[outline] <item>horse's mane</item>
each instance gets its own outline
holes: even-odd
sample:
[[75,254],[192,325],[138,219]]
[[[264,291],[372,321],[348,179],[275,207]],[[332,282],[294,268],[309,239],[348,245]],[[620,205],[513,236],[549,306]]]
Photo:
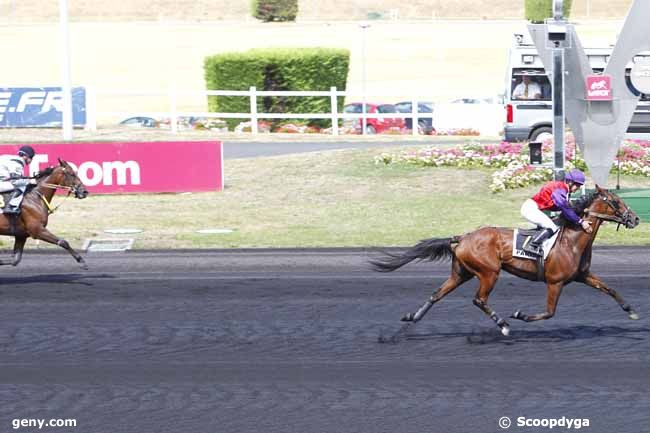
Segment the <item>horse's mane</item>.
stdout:
[[36,173],[32,176],[36,179],[40,179],[44,177],[49,176],[54,171],[55,167],[48,167]]
[[[39,180],[44,178],[48,176],[53,172],[56,167],[48,167],[36,173],[33,176],[33,178]],[[26,192],[29,192],[37,186],[35,185],[28,185]]]
[[576,213],[580,214],[584,212],[593,202],[597,198],[599,194],[597,192],[593,192],[593,193],[583,196],[578,199],[573,203],[572,207]]
[[[572,208],[578,216],[582,215],[584,212],[593,202],[598,196],[598,192],[593,192],[593,193],[582,196],[573,202],[571,205]],[[561,215],[556,218],[558,224],[564,226],[572,224]]]

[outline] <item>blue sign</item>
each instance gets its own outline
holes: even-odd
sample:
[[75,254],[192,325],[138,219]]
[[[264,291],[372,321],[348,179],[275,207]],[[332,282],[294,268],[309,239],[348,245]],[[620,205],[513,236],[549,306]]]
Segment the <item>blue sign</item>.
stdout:
[[[61,87],[42,87],[40,88],[0,88],[0,127],[62,127],[62,110],[63,104]],[[72,88],[72,100],[73,126],[84,126],[86,122],[86,102],[85,87]]]

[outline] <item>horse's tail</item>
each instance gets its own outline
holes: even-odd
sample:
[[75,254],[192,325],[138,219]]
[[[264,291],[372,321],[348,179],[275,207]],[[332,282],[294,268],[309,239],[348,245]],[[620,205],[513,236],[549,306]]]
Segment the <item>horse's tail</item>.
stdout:
[[451,246],[452,242],[452,238],[445,238],[443,239],[427,239],[421,241],[401,254],[393,254],[384,252],[386,258],[379,260],[371,260],[370,263],[377,272],[391,272],[401,267],[414,260],[424,260],[433,261],[453,258],[454,254],[453,250]]

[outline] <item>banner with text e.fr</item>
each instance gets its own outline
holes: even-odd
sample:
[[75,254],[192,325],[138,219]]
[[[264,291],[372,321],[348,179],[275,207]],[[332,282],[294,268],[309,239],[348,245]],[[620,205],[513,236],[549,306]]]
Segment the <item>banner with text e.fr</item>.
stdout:
[[[63,101],[63,93],[60,87],[47,87],[29,88],[18,87],[14,88],[0,88],[0,127],[61,127],[62,123]],[[74,87],[72,91],[72,107],[73,125],[79,127],[86,126],[86,92],[84,87]]]
[[[224,181],[223,168],[223,144],[218,141],[180,141],[176,142],[118,142],[96,143],[29,143],[37,153],[28,168],[30,174],[58,164],[58,158],[65,160],[76,169],[79,177],[91,194],[114,193],[149,193],[218,191],[223,190]],[[0,154],[15,154],[22,144],[0,146]]]

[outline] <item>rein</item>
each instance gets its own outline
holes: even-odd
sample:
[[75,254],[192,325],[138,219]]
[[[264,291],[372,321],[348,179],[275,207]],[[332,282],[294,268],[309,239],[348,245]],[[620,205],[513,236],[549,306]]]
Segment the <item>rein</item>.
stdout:
[[[40,197],[46,206],[48,214],[52,214],[62,205],[60,204],[54,207],[48,199],[40,192],[36,189],[36,194]],[[44,182],[39,185],[44,187],[56,190],[59,189],[68,190],[68,197],[72,191],[72,187],[65,186],[54,184]]]
[[600,219],[608,221],[616,222],[623,225],[624,221],[622,219],[612,215],[599,213],[591,211],[587,211],[586,213],[591,216],[593,216]]
[[603,220],[617,223],[617,231],[619,230],[621,225],[625,225],[629,213],[629,209],[623,214],[619,216],[618,210],[608,201],[604,200],[605,203],[615,211],[615,215],[604,214],[587,210],[586,212],[587,214]]
[[62,189],[71,191],[73,187],[58,185],[44,182],[39,185],[43,186],[53,189]]

